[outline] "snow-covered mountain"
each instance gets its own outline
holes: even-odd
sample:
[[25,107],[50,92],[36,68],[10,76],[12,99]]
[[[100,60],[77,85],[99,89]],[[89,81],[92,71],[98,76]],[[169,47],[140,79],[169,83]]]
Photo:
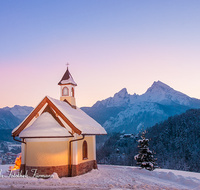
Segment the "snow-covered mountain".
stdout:
[[159,81],[155,82],[152,85],[144,94],[139,97],[139,101],[154,102],[155,102],[166,105],[171,105],[175,104],[187,106],[195,106],[195,102],[199,104],[198,105],[197,107],[200,105],[199,100],[192,98],[180,92],[175,90],[169,86]]
[[12,129],[16,127],[16,126],[20,124],[20,122],[21,122],[19,118],[15,117],[10,111],[6,110],[0,109],[0,129]]
[[[154,124],[164,120],[173,115],[182,113],[189,109],[194,108],[200,108],[200,100],[198,99],[192,98],[182,93],[175,90],[169,86],[159,81],[153,83],[151,87],[147,89],[145,93],[141,95],[134,94],[132,95],[128,94],[127,90],[125,87],[113,96],[101,101],[97,101],[92,107],[86,107],[80,108],[84,111],[98,122],[109,132],[122,132],[131,133],[138,132],[142,126],[147,127],[153,126]],[[2,113],[1,121],[0,122],[3,128],[8,125],[8,121],[5,117],[3,120],[3,111],[7,111],[11,112],[14,116],[18,118],[22,121],[33,109],[32,107],[24,106],[19,106],[17,105],[11,108],[7,107],[1,109]],[[17,124],[11,124],[12,127]],[[14,122],[19,124],[19,121]],[[7,124],[4,124],[6,120]]]
[[9,108],[11,107],[4,107],[3,110],[10,111],[13,115],[21,120],[21,121],[26,118],[33,109],[33,107],[24,106],[14,105],[16,106]]
[[[141,95],[134,94],[132,95],[128,94],[127,90],[128,89],[124,88],[114,95],[114,97],[111,97],[101,101],[96,101],[98,102],[93,105],[93,107],[113,107],[126,106],[130,104],[133,104],[141,102],[154,102],[159,103],[165,105],[171,105],[175,104],[187,106],[194,106],[195,108],[195,105],[198,107],[200,106],[200,100],[194,98],[190,98],[190,97],[180,92],[175,90],[169,86],[159,81],[153,83],[151,87],[149,87],[145,93]],[[197,106],[196,103],[198,104]]]
[[85,107],[81,108],[88,114],[99,122],[109,132],[125,132],[131,133],[138,132],[142,126],[146,127],[150,127],[156,123],[164,120],[173,115],[182,113],[188,109],[193,108],[200,108],[200,100],[198,99],[192,98],[182,93],[175,90],[169,86],[159,81],[153,83],[151,87],[147,89],[147,90],[144,94],[140,95],[135,94],[131,95],[127,92],[126,88],[124,88],[112,97],[106,99],[98,102],[94,104],[91,108]]
[[128,93],[126,88],[123,88],[123,89],[119,91],[119,92],[114,95],[114,97],[111,97],[101,101],[98,101],[92,106],[97,108],[102,107],[114,107],[127,106],[130,102],[130,95]]
[[13,129],[19,125],[25,118],[26,116],[30,114],[30,113],[33,109],[33,107],[24,106],[14,105],[16,106],[9,108],[11,107],[5,107],[0,109],[0,129]]
[[0,109],[0,129],[12,129],[18,126],[24,119],[33,109],[32,107],[24,106],[14,105],[16,106],[9,108],[11,107],[5,107]]

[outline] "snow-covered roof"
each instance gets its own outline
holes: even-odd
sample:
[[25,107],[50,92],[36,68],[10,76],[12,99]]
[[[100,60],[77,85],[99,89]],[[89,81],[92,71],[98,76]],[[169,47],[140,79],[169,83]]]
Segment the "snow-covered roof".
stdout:
[[74,80],[68,69],[67,67],[67,69],[61,80],[58,84],[58,85],[69,84],[73,84],[73,85],[77,86],[77,85]]
[[46,112],[42,114],[35,120],[35,121],[31,126],[23,130],[19,135],[20,138],[33,137],[70,137],[72,136],[68,131],[67,129],[59,125],[59,124],[53,117],[50,113]]
[[[62,127],[67,125],[70,128],[76,133],[80,135],[80,134],[91,135],[102,135],[107,134],[104,128],[98,123],[79,108],[78,107],[74,108],[73,109],[71,105],[64,101],[62,101],[46,96],[38,105],[27,117],[21,124],[12,131],[12,136],[18,136],[20,133],[20,137],[25,134],[27,135],[27,133],[21,133],[24,131],[28,130],[32,126],[35,121],[39,126],[38,122],[40,121],[40,125],[47,126],[45,125],[50,125],[49,129],[47,130],[51,130],[52,124],[50,118],[49,120],[42,117],[43,118],[36,122],[36,116],[38,113],[42,113],[45,108],[45,107],[50,106],[53,111],[54,109],[53,114],[58,114],[59,118],[61,117],[62,121],[63,122],[59,123],[52,117],[57,126]],[[46,133],[45,132],[46,128],[40,128],[36,126],[35,129],[39,131],[40,129],[42,133]],[[62,133],[58,133],[61,134],[57,136],[62,136]],[[59,126],[63,124],[65,125],[61,126]],[[43,132],[42,131],[43,129],[45,131]],[[52,128],[53,132],[54,128]],[[38,117],[37,120],[39,119]],[[61,123],[64,122],[66,123]]]
[[76,109],[73,108],[67,103],[66,102],[51,98],[52,97],[47,96],[48,99],[58,108],[73,125],[81,131],[81,134],[102,134],[107,134],[107,133],[103,127],[93,119],[80,109],[81,108],[76,107]]

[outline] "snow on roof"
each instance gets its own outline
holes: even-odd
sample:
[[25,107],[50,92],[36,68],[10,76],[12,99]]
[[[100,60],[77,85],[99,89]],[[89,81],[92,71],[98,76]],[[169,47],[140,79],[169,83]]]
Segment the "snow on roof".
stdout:
[[76,86],[77,86],[77,85],[74,80],[67,67],[67,70],[63,76],[61,80],[58,84],[58,85],[67,84],[72,84]]
[[67,129],[59,125],[57,121],[52,117],[52,115],[47,112],[41,114],[35,121],[31,126],[23,130],[19,135],[20,138],[29,137],[58,137],[56,136],[63,137],[70,137],[72,136],[68,131]]
[[78,107],[75,109],[73,108],[67,103],[66,102],[51,98],[52,97],[47,96],[48,99],[57,107],[72,124],[82,132],[81,134],[88,134],[95,135],[107,134],[107,133],[103,127],[93,119],[84,112],[79,108]]
[[62,79],[61,84],[71,84],[69,83],[76,85],[76,84],[72,78],[67,79],[69,80],[63,80]]
[[21,126],[19,125],[12,130],[12,134]]

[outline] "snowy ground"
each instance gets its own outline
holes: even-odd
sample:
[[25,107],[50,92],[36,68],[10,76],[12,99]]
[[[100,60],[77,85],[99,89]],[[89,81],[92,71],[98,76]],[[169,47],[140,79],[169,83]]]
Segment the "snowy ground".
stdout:
[[[59,178],[55,175],[51,178],[47,179],[27,178],[9,178],[5,175],[0,177],[0,190],[15,189],[45,189],[51,190],[62,189],[62,190],[66,189],[79,190],[86,189],[90,190],[95,189],[99,190],[108,189],[114,190],[131,189],[138,189],[159,190],[164,189],[168,190],[183,189],[189,189],[200,190],[200,173],[188,172],[179,171],[175,170],[157,169],[152,172],[143,169],[141,170],[135,167],[121,166],[98,165],[99,169],[95,170],[83,175],[74,177]],[[0,165],[0,169],[2,169],[1,175],[5,173],[9,166],[7,165]]]

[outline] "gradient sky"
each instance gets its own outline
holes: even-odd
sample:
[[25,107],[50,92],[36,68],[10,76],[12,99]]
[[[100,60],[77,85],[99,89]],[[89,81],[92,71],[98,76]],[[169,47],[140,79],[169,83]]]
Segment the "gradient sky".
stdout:
[[91,106],[98,100],[106,99],[126,86],[129,93],[143,94],[153,82],[159,80],[175,89],[195,98],[200,98],[200,0],[194,0],[53,0],[0,0],[0,107],[19,105],[35,106],[47,95],[59,99],[60,91],[58,83],[66,70],[66,63],[70,62],[69,69],[75,81],[78,85],[75,90],[76,101],[78,106]]

